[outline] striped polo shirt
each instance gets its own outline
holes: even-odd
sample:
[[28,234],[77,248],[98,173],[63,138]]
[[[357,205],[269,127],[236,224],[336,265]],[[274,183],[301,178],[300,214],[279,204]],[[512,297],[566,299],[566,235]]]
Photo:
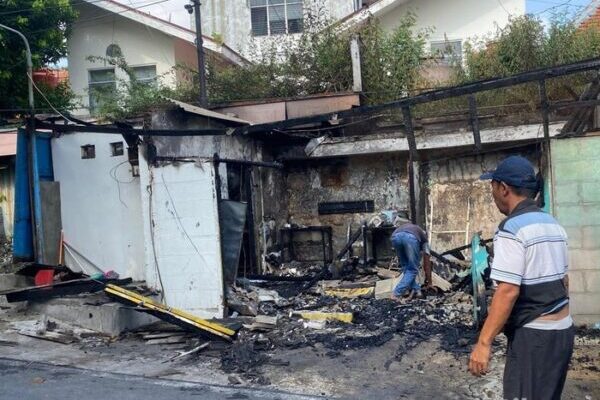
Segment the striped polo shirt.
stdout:
[[520,292],[507,323],[507,329],[522,327],[541,316],[555,313],[561,310],[569,301],[563,279],[567,272],[568,266],[567,236],[565,231],[552,216],[539,209],[532,199],[521,201],[515,209],[499,226],[494,238],[494,256],[490,277],[497,281],[520,285]]

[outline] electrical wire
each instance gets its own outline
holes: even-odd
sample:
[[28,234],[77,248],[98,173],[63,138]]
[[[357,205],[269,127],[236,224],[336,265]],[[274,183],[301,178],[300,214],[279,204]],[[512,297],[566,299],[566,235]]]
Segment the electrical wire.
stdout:
[[74,122],[68,118],[55,108],[53,104],[49,101],[42,91],[38,88],[34,81],[32,77],[27,72],[27,75],[33,86],[46,102],[52,109],[55,112],[67,121],[72,123],[75,124],[75,122]]
[[119,200],[124,207],[128,209],[127,205],[122,199],[120,187],[120,184],[128,184],[133,182],[137,179],[134,177],[129,181],[120,181],[117,176],[117,171],[120,166],[124,164],[129,163],[129,160],[125,160],[117,164],[109,170],[109,176],[117,183],[118,195]]
[[164,286],[161,275],[158,260],[156,249],[155,239],[154,232],[153,207],[152,208],[153,200],[153,189],[154,175],[151,168],[149,168],[149,184],[147,187],[148,196],[149,220],[149,226],[151,242],[155,268],[157,275],[158,281],[161,288],[161,301],[167,306],[167,301]]
[[509,12],[504,5],[501,0],[497,0],[498,3],[501,7],[508,15],[512,17],[512,13]]
[[543,10],[533,14],[533,15],[537,16],[548,12],[549,11],[554,10],[558,8],[565,7],[570,7],[574,5],[570,4],[572,1],[573,0],[568,0],[566,1],[547,8]]
[[200,252],[196,245],[191,238],[182,223],[181,218],[178,213],[172,196],[171,195],[166,182],[164,176],[163,172],[161,170],[161,176],[163,185],[168,196],[170,200],[174,215],[176,221],[181,231],[188,240],[190,244],[191,244],[195,251],[205,264],[207,264],[205,258]]

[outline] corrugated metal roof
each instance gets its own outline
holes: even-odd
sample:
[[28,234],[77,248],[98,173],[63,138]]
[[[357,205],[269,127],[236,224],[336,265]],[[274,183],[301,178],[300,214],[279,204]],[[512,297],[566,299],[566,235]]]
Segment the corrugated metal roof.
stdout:
[[206,109],[201,107],[196,106],[176,100],[169,98],[165,98],[165,99],[181,108],[187,112],[193,113],[199,115],[219,120],[224,121],[232,122],[244,125],[252,125],[252,123],[248,121],[238,118]]
[[11,156],[16,155],[17,137],[17,129],[3,130],[0,129],[0,156]]

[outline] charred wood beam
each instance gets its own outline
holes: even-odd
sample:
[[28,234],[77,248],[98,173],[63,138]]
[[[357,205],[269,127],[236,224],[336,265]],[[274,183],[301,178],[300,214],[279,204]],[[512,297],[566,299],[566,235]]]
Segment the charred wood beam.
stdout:
[[409,192],[410,212],[410,216],[412,224],[418,224],[417,217],[417,208],[416,189],[415,184],[416,186],[415,171],[414,164],[417,164],[411,160],[409,160],[408,165]]
[[544,139],[548,142],[550,138],[549,129],[549,107],[547,94],[546,89],[546,83],[544,79],[539,81],[539,92],[541,104],[542,115],[543,121]]
[[415,177],[415,166],[418,170],[419,166],[418,161],[419,157],[414,132],[410,107],[408,105],[402,107],[403,118],[404,120],[405,130],[409,148],[408,174],[409,182],[409,191],[410,211],[410,215],[412,223],[417,224],[418,222],[417,209],[417,188],[416,186],[418,181]]
[[261,167],[280,169],[283,168],[283,164],[278,162],[265,162],[259,161],[243,160],[235,159],[221,158],[215,153],[214,158],[214,162],[220,162],[230,164]]
[[339,120],[349,116],[353,116],[398,107],[410,106],[444,99],[472,94],[479,92],[491,90],[568,75],[593,70],[600,69],[600,57],[575,63],[535,70],[502,78],[494,78],[475,82],[459,86],[429,91],[415,96],[403,98],[395,101],[377,105],[356,107],[352,109],[308,117],[296,118],[283,121],[236,128],[236,133],[248,134],[290,128],[300,125]]
[[126,134],[144,136],[214,136],[227,135],[228,130],[224,129],[201,129],[183,130],[161,129],[130,129],[126,127],[89,125],[85,126],[75,125],[62,125],[47,123],[39,120],[35,120],[35,129],[51,130],[55,132],[64,133],[74,132],[93,133],[120,134]]
[[346,244],[335,257],[334,261],[335,260],[341,260],[344,255],[352,248],[352,246],[358,239],[363,233],[362,226],[361,229],[357,230],[354,234],[353,233]]
[[469,106],[469,110],[470,122],[473,133],[473,137],[476,151],[480,152],[481,148],[481,139],[480,132],[479,121],[477,113],[477,104],[475,95],[471,94],[468,98]]
[[417,148],[412,119],[411,111],[409,106],[403,106],[402,109],[403,117],[405,128],[406,135],[409,147],[410,156],[412,161],[418,160],[418,155]]
[[567,101],[563,101],[549,102],[549,111],[553,111],[566,108],[584,108],[598,106],[600,105],[600,99],[596,99],[592,100],[585,100]]
[[[594,110],[594,106],[584,107],[578,109],[564,126],[561,131],[560,137],[572,135],[581,135],[588,124],[590,117]],[[580,97],[580,101],[597,100],[598,96],[600,93],[600,81],[598,75],[596,75],[595,79],[588,85]]]
[[[469,249],[471,248],[471,244],[469,242],[469,244],[455,248],[446,251],[440,254],[442,257],[453,253]],[[491,239],[480,240],[481,245],[485,245],[489,243],[493,242],[493,238],[489,238]]]

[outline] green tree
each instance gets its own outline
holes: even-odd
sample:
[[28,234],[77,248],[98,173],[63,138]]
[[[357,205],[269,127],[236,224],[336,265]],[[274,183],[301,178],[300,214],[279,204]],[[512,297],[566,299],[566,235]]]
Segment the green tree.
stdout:
[[[72,8],[70,0],[2,0],[0,4],[0,22],[23,33],[28,40],[31,48],[34,69],[43,67],[57,62],[67,54],[66,38],[69,34],[71,25],[77,17],[77,12]],[[21,38],[13,33],[0,29],[0,52],[1,56],[0,73],[0,109],[21,109],[28,107],[27,94],[26,59],[24,45]],[[61,108],[69,108],[72,100],[71,92],[64,84],[55,89],[45,87],[41,89],[56,102],[55,106]],[[49,108],[47,104],[41,99],[36,102],[38,108]]]

